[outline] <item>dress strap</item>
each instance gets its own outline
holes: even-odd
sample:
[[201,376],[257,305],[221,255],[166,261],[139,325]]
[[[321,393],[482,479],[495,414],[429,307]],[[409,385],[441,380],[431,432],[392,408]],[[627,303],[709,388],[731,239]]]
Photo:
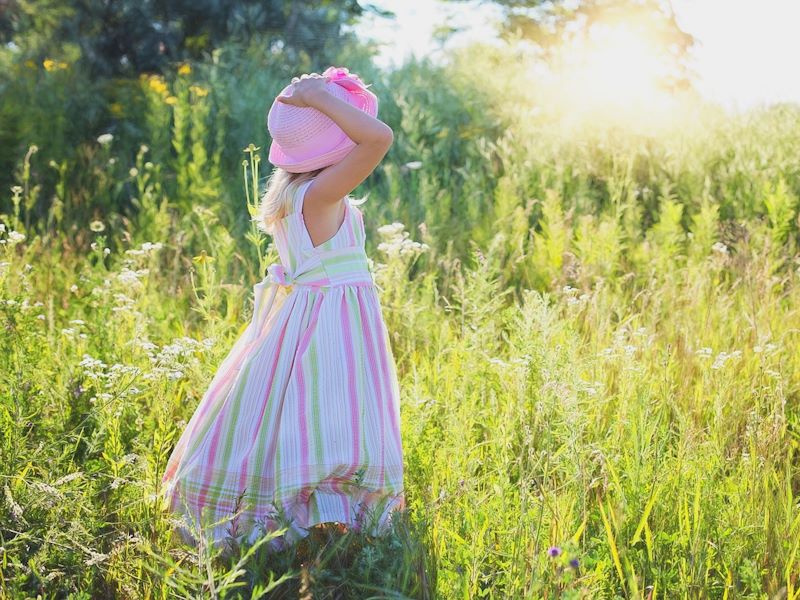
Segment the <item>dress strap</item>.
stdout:
[[295,193],[293,199],[293,211],[299,215],[302,214],[302,210],[305,194],[308,188],[314,180],[313,178],[303,182],[296,188]]

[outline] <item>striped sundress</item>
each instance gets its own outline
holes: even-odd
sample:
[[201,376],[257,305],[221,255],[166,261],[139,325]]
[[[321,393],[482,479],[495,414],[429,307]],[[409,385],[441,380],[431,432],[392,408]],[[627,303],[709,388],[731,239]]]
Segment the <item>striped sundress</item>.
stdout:
[[266,278],[255,286],[253,319],[224,359],[172,452],[162,479],[162,491],[170,509],[180,513],[184,524],[177,527],[185,540],[197,543],[199,527],[207,543],[216,545],[229,537],[252,542],[265,532],[287,527],[287,532],[269,543],[274,548],[283,548],[308,535],[308,528],[319,522],[339,522],[373,535],[387,532],[394,511],[405,508],[398,382],[390,342],[366,256],[363,214],[345,198],[345,219],[335,235],[315,247],[303,220],[302,201],[311,179],[298,185],[289,214],[277,223],[272,235],[280,260],[269,266]]

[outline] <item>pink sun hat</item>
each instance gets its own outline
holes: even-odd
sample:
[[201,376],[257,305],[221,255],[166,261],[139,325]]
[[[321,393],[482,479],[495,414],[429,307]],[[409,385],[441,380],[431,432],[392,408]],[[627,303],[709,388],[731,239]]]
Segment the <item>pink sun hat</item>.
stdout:
[[[335,122],[322,112],[312,107],[300,107],[280,102],[274,99],[267,116],[267,128],[272,139],[268,159],[273,165],[294,173],[311,171],[335,164],[350,152],[357,145]],[[343,67],[330,67],[321,75],[332,77],[326,84],[327,92],[376,118],[378,110],[378,98],[360,78]],[[289,84],[278,95],[289,95],[293,84]]]

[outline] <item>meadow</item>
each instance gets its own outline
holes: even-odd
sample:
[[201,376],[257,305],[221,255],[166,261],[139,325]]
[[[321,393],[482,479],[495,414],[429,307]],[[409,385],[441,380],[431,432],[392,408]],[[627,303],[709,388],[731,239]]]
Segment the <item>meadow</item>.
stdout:
[[242,50],[114,88],[115,131],[75,143],[59,97],[79,102],[87,81],[68,64],[18,65],[1,117],[26,144],[3,179],[0,206],[0,596],[10,598],[721,598],[800,598],[800,203],[800,106],[782,105],[734,116],[701,103],[676,124],[651,132],[613,126],[558,129],[554,114],[519,111],[521,99],[474,85],[503,58],[481,50],[463,51],[450,70],[415,60],[384,74],[355,51],[345,49],[340,62],[374,83],[383,118],[395,131],[395,146],[361,189],[370,256],[400,377],[407,511],[387,538],[346,537],[269,557],[260,543],[226,557],[180,544],[155,496],[167,457],[221,360],[250,317],[252,287],[277,253],[249,221],[254,193],[268,172],[263,100],[281,89],[285,71],[257,66]]

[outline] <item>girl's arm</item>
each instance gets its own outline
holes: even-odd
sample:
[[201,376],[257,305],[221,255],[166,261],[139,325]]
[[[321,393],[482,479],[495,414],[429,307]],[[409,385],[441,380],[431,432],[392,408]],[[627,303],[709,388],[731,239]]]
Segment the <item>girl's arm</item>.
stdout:
[[326,77],[304,75],[302,79],[294,83],[291,96],[278,96],[277,100],[298,106],[310,106],[322,112],[332,119],[357,145],[339,162],[323,170],[313,183],[307,189],[304,203],[312,206],[311,212],[316,212],[314,206],[335,204],[362,183],[381,161],[393,142],[393,132],[389,126],[346,102],[328,93],[325,88]]

